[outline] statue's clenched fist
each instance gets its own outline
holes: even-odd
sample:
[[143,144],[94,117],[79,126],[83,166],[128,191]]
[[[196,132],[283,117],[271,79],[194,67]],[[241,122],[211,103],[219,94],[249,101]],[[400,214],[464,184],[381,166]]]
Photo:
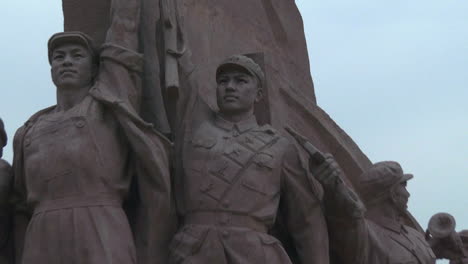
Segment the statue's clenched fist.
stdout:
[[325,158],[323,162],[317,166],[311,159],[309,163],[309,168],[311,172],[314,176],[322,185],[327,186],[332,186],[338,183],[342,182],[342,172],[338,164],[334,158],[331,154],[325,154],[324,157]]

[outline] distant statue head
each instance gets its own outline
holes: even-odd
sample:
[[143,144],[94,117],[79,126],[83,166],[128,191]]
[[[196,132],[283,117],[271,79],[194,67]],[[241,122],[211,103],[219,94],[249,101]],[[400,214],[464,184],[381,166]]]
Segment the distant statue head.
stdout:
[[390,206],[400,213],[406,213],[408,201],[410,195],[406,188],[408,180],[412,179],[414,175],[408,174],[404,174],[402,169],[399,163],[391,161],[385,161],[383,162],[375,163],[371,168],[362,174],[360,184],[360,192],[368,208]]
[[58,89],[70,89],[86,87],[91,85],[97,71],[98,55],[94,46],[93,41],[89,36],[81,32],[64,32],[55,34],[49,39],[48,46],[48,56],[51,67],[52,80]]
[[262,99],[263,95],[264,74],[260,66],[253,60],[247,56],[239,55],[234,55],[222,62],[218,67],[216,72],[217,92],[217,103],[221,113],[225,116],[243,116],[253,114],[254,104]]
[[7,142],[7,135],[4,126],[4,124],[1,118],[0,119],[0,157],[2,157],[3,153],[3,148],[6,146]]

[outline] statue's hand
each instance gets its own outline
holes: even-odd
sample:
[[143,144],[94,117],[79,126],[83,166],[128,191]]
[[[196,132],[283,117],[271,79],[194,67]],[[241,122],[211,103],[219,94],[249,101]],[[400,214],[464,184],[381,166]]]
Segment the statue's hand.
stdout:
[[325,206],[329,209],[328,212],[331,216],[332,213],[334,217],[350,219],[350,218],[357,219],[361,219],[364,215],[366,210],[364,205],[360,199],[352,189],[342,181],[343,174],[338,164],[331,154],[324,154],[324,161],[319,166],[313,165],[313,161],[309,161],[310,170],[316,179],[320,182],[324,189],[327,196],[325,199]]
[[331,187],[336,185],[337,183],[342,182],[341,178],[342,172],[338,164],[334,158],[331,154],[325,154],[325,160],[318,166],[311,160],[309,160],[309,167],[311,172],[316,179],[325,187]]
[[455,261],[460,261],[458,262],[463,263],[465,262],[460,262],[461,261],[463,257],[463,253],[461,247],[449,239],[439,239],[432,237],[429,233],[429,231],[426,231],[426,239],[431,247],[431,248],[438,259],[447,259]]

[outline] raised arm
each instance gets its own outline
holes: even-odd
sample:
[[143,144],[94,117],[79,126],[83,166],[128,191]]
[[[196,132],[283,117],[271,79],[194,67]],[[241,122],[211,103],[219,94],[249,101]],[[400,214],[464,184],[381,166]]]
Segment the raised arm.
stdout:
[[104,103],[110,105],[119,104],[125,111],[136,117],[139,113],[142,99],[141,74],[143,71],[143,57],[138,51],[139,40],[140,0],[112,0],[110,11],[110,25],[107,34],[106,41],[101,48],[100,53],[100,61],[98,73],[95,83],[95,87],[90,92],[95,98]]
[[121,46],[128,49],[136,51],[138,48],[138,35],[140,19],[140,12],[141,0],[112,0],[110,16],[110,26],[107,32],[106,43],[110,43]]
[[286,129],[306,152],[309,156],[309,169],[312,175],[321,185],[324,191],[323,203],[322,204],[327,221],[330,241],[332,246],[331,250],[337,258],[347,262],[355,264],[376,263],[369,259],[369,243],[375,237],[364,217],[365,207],[359,198],[350,187],[345,184],[341,177],[342,173],[338,165],[331,154],[323,154],[310,143],[307,138],[299,134],[292,128],[286,126]]
[[351,264],[368,264],[381,262],[384,254],[381,249],[378,237],[365,217],[366,208],[361,200],[349,186],[342,180],[342,172],[332,155],[326,154],[320,165],[310,161],[310,169],[312,174],[322,186],[324,190],[323,204],[329,230],[330,242],[332,246],[332,251],[341,260]]
[[323,214],[317,186],[308,177],[307,172],[302,165],[299,158],[298,152],[294,145],[290,144],[287,151],[284,156],[282,167],[282,187],[280,207],[281,215],[285,222],[289,234],[291,234],[295,248],[301,263],[329,264],[329,248],[327,227],[325,218]]

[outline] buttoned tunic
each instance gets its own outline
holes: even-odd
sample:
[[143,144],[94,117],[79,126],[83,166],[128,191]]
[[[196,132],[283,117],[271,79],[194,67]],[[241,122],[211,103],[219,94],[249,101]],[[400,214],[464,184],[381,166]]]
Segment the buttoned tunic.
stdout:
[[[368,228],[369,250],[367,254],[368,262],[363,263],[377,263],[369,261],[369,259],[374,259],[373,254],[376,254],[382,262],[377,262],[380,263],[397,264],[401,263],[408,264],[434,264],[436,260],[434,253],[425,239],[424,235],[415,229],[392,220],[383,218],[377,222],[369,221],[367,224]],[[382,247],[379,249],[373,249],[373,247]]]
[[422,233],[413,228],[388,218],[382,217],[377,220],[370,220],[365,218],[353,219],[342,219],[340,228],[336,227],[339,222],[334,219],[329,219],[330,228],[332,229],[332,243],[336,243],[335,247],[343,263],[362,264],[436,264],[436,258],[430,246]]
[[[101,54],[100,70],[96,82],[82,102],[64,113],[55,112],[55,107],[46,109],[33,116],[17,133],[15,140],[15,190],[16,212],[30,217],[25,236],[21,264],[61,264],[65,263],[84,264],[128,264],[137,263],[166,263],[167,250],[163,251],[165,239],[163,229],[168,230],[167,219],[170,214],[170,194],[167,151],[170,144],[136,115],[139,99],[138,72],[141,67],[141,55],[117,45],[105,45]],[[138,176],[134,186],[138,191],[132,194],[138,201],[130,211],[124,211],[123,205],[129,195],[133,179]],[[130,216],[134,225],[133,230],[126,216]],[[160,220],[158,227],[151,223]]]
[[170,263],[265,264],[286,264],[292,262],[279,241],[269,233],[280,217],[284,221],[287,231],[293,238],[301,263],[329,264],[328,249],[328,239],[326,223],[321,209],[317,183],[309,176],[300,161],[297,149],[290,141],[269,125],[259,126],[254,116],[236,123],[229,122],[208,107],[198,95],[193,82],[189,82],[184,88],[181,104],[185,114],[176,141],[176,174],[174,178],[175,195],[179,214],[181,218],[181,225],[170,246]]

